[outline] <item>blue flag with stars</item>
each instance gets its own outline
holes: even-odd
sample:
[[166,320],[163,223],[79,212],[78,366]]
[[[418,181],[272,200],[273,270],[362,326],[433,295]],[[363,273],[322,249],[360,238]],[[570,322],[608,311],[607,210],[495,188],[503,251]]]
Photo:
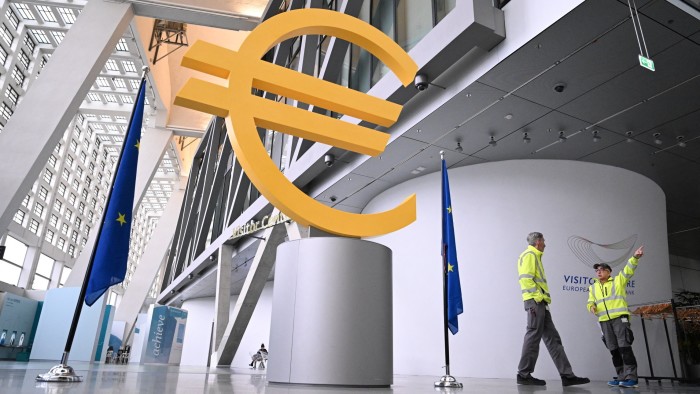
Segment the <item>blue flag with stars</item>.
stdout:
[[141,133],[145,99],[145,79],[142,79],[136,102],[133,109],[121,156],[118,162],[112,190],[108,198],[102,226],[97,238],[92,266],[85,295],[85,302],[89,307],[98,300],[110,287],[123,281],[126,273],[128,258],[138,156],[140,145]]
[[443,158],[442,163],[442,249],[444,270],[446,277],[446,286],[447,320],[448,328],[454,336],[458,331],[458,317],[463,311],[463,306],[461,289],[458,266],[453,219],[448,176],[445,160]]

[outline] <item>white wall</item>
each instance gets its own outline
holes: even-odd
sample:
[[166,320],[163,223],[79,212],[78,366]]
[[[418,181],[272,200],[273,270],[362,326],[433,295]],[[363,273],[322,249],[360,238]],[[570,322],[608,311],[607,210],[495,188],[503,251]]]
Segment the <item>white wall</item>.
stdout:
[[[567,239],[574,234],[602,244],[611,244],[638,233],[638,243],[645,244],[645,254],[635,276],[634,294],[627,299],[632,304],[671,298],[671,285],[666,230],[665,197],[661,189],[649,179],[623,169],[590,163],[567,161],[526,160],[497,162],[457,168],[449,171],[461,281],[465,311],[460,317],[460,333],[450,338],[452,375],[465,377],[514,378],[526,325],[516,266],[517,257],[526,247],[526,235],[534,230],[544,233],[547,245],[543,259],[552,296],[552,313],[575,373],[600,380],[613,376],[610,356],[602,343],[596,319],[586,311],[587,291],[565,291],[565,276],[593,276],[592,269],[580,262],[568,248]],[[364,211],[373,212],[390,209],[411,193],[418,193],[417,221],[403,230],[370,239],[386,245],[394,251],[394,370],[396,374],[440,375],[444,364],[442,316],[440,173],[435,173],[414,179],[389,189],[372,200]],[[535,376],[542,378],[558,378],[558,374],[543,345]],[[648,372],[640,322],[634,318],[633,328],[638,339],[634,345],[642,376]],[[668,357],[663,327],[650,327],[652,353]],[[670,363],[665,359],[654,364],[656,375],[671,375]]]
[[[214,317],[214,297],[209,297],[189,300],[185,301],[181,308],[188,311],[188,317],[180,365],[189,365],[206,366],[210,344],[212,325]],[[251,355],[257,351],[263,342],[269,349],[270,315],[272,300],[272,282],[267,282],[256,307],[240,346],[232,362],[231,367],[247,368],[251,360]],[[230,311],[232,313],[238,296],[231,296]],[[270,348],[270,354],[275,350]]]

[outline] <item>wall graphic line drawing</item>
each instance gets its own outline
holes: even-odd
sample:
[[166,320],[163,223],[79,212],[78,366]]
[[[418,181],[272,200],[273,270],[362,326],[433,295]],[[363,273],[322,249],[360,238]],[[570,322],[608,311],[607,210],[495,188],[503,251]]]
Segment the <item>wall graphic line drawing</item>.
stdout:
[[[601,263],[605,263],[614,268],[627,260],[630,256],[635,246],[638,234],[634,234],[623,240],[609,244],[604,244],[596,243],[580,236],[570,236],[567,241],[570,249],[577,258],[584,264],[592,268],[596,264]],[[625,252],[618,257],[611,260],[607,260],[600,257],[594,249],[594,246],[606,250],[616,251],[623,250]]]

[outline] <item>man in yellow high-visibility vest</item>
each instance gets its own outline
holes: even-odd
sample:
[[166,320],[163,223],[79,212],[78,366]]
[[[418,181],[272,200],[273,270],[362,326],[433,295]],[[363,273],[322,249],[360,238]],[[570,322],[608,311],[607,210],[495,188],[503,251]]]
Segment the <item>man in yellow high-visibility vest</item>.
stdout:
[[543,340],[555,364],[562,379],[562,385],[567,386],[583,384],[590,382],[589,378],[577,377],[574,373],[564,350],[561,339],[551,317],[548,304],[552,303],[541,258],[545,248],[545,240],[542,233],[532,232],[527,236],[528,247],[520,256],[518,262],[519,279],[525,310],[527,314],[527,327],[516,378],[517,384],[542,386],[547,385],[545,381],[532,376],[539,353],[540,340]]
[[589,296],[587,306],[588,310],[597,316],[600,324],[604,342],[612,355],[612,359],[617,375],[614,379],[608,382],[608,386],[633,387],[638,387],[637,364],[636,359],[631,346],[634,338],[630,325],[626,288],[638,265],[638,260],[645,254],[641,245],[635,252],[623,269],[615,277],[611,278],[612,269],[608,264],[604,263],[595,264],[597,279],[589,288]]

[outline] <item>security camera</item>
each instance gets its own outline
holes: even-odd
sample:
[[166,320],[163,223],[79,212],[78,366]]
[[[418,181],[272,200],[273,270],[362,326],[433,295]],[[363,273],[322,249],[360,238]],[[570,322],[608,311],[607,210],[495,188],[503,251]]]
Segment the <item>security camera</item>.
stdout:
[[324,157],[324,161],[327,167],[332,167],[335,162],[335,156],[332,154],[326,154]]
[[337,201],[337,197],[335,196],[330,196],[330,201],[333,202]]
[[564,91],[566,87],[566,84],[564,83],[556,83],[553,88],[556,92],[560,93]]
[[417,74],[414,80],[414,85],[417,90],[422,91],[426,90],[429,86],[429,83],[427,75],[423,74]]

